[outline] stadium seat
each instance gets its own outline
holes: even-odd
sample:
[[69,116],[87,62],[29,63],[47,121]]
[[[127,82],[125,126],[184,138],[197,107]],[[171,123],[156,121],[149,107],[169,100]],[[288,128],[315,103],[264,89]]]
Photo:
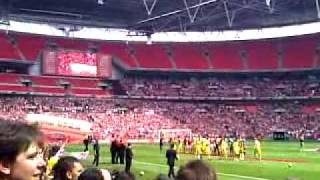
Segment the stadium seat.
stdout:
[[171,70],[172,66],[168,58],[167,53],[165,47],[160,44],[147,45],[143,44],[136,44],[132,45],[136,51],[135,55],[137,58],[140,64],[141,68],[152,68],[150,69],[158,68]]
[[189,44],[177,44],[172,47],[173,51],[173,59],[175,60],[176,66],[177,69],[181,69],[208,70],[209,66],[206,60],[200,47],[201,46]]

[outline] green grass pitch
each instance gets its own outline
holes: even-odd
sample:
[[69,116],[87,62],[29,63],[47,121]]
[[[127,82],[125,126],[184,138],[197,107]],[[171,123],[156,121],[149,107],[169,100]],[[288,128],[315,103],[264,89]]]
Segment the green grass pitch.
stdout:
[[[226,160],[222,160],[215,158],[209,160],[205,157],[204,159],[210,163],[215,168],[218,173],[219,180],[284,180],[288,177],[295,177],[302,180],[320,180],[320,152],[312,151],[312,149],[319,148],[320,144],[319,142],[306,142],[305,144],[304,151],[300,151],[299,144],[298,142],[284,142],[266,141],[262,143],[263,161],[258,161],[253,158],[252,142],[248,142],[248,146],[246,160],[242,161]],[[146,144],[133,144],[134,159],[132,169],[138,180],[153,180],[159,173],[167,174],[168,169],[166,164],[165,153],[165,149],[161,154],[158,145]],[[99,167],[109,169],[124,170],[124,165],[112,165],[110,162],[110,157],[109,146],[105,144],[101,144],[101,154]],[[188,155],[182,154],[177,162],[176,167],[184,164],[188,161],[195,158],[193,155]],[[66,148],[66,152],[78,152],[83,150],[83,145],[68,145]],[[91,145],[89,158],[83,162],[86,167],[92,166],[91,163],[93,159],[93,151]],[[144,175],[140,177],[139,172],[144,171]]]

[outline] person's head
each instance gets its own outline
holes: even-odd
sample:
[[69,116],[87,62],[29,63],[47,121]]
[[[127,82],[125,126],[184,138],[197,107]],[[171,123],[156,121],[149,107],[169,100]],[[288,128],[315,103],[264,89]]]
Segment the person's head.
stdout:
[[11,180],[24,180],[39,179],[45,166],[45,162],[41,153],[40,152],[40,148],[39,146],[42,135],[37,126],[33,125],[29,125],[21,122],[12,122],[4,119],[0,119],[0,179]]
[[172,143],[170,146],[171,149],[173,149],[175,145]]
[[64,156],[63,158],[62,156],[54,166],[53,168],[53,172],[54,180],[77,180],[77,179],[82,171],[83,171],[83,167],[79,160],[76,158],[72,156]]
[[101,170],[97,168],[88,168],[84,170],[80,175],[78,179],[79,180],[111,180],[111,178],[110,174],[107,170],[101,169]]
[[128,143],[127,146],[128,148],[132,148],[132,144],[130,143]]
[[154,180],[170,180],[170,179],[167,175],[163,174],[159,174],[157,177],[156,176]]
[[135,180],[135,176],[130,172],[121,171],[123,172],[119,172],[119,173],[115,179],[116,180]]
[[216,180],[217,178],[217,176],[215,170],[210,166],[204,162],[200,160],[189,161],[184,167],[181,167],[177,173],[176,180]]

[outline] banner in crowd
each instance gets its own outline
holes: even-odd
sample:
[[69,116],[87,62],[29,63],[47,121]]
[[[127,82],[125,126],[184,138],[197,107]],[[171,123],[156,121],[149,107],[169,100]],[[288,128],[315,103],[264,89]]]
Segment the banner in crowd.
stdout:
[[28,114],[27,113],[26,120],[31,123],[38,123],[42,131],[45,135],[49,143],[63,142],[67,141],[70,143],[77,143],[82,142],[82,141],[87,135],[91,133],[91,129],[92,125],[90,122],[83,120],[76,119],[70,118],[60,117],[52,115],[44,114]]

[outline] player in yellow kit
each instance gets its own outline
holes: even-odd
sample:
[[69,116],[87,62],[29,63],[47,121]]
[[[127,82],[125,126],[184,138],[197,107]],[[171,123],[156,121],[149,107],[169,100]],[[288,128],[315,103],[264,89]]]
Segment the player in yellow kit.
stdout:
[[202,138],[202,154],[209,157],[207,158],[210,159],[211,159],[210,153],[211,154],[210,146],[210,142],[209,142],[208,138]]
[[194,144],[195,148],[194,146],[195,150],[194,153],[197,159],[201,159],[201,137],[200,136],[196,138]]
[[178,145],[178,141],[176,137],[174,137],[172,141],[173,146],[173,150],[176,150],[177,152]]
[[177,147],[177,151],[179,154],[184,153],[183,141],[180,139],[178,139]]
[[254,154],[255,158],[260,160],[261,162],[262,157],[261,146],[260,142],[256,137],[254,140]]
[[228,157],[228,144],[226,139],[224,138],[222,138],[221,141],[221,154],[224,158],[225,159],[229,158]]
[[194,136],[192,139],[192,149],[191,147],[192,151],[192,155],[193,153],[195,156],[196,152],[196,145],[197,137]]
[[241,136],[238,141],[239,149],[239,154],[240,160],[244,160],[245,156],[245,151],[246,147],[245,146],[245,142],[243,138]]
[[239,142],[240,141],[236,140],[233,142],[233,148],[234,156],[234,160],[239,160],[240,153]]

